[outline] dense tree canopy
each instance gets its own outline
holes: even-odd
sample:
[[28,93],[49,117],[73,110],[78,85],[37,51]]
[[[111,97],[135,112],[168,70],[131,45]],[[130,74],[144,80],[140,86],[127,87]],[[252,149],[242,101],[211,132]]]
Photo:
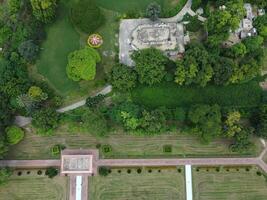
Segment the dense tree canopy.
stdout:
[[33,13],[37,20],[39,20],[45,23],[49,23],[50,22],[55,18],[56,14],[57,0],[30,0],[32,5]]
[[11,169],[7,168],[0,168],[0,186],[6,184],[8,182],[9,178],[12,174],[12,173]]
[[38,55],[39,47],[35,44],[34,43],[32,40],[27,40],[29,41],[26,41],[20,44],[19,48],[18,49],[19,52],[22,57],[28,61],[31,62],[35,59],[36,59],[37,55]]
[[165,70],[165,66],[167,59],[160,50],[158,50],[154,48],[148,48],[150,49],[145,49],[137,51],[133,53],[132,57],[136,64],[136,69],[140,83],[145,84],[152,85],[156,83],[160,83],[164,77],[166,73]]
[[157,19],[159,18],[161,13],[161,9],[160,5],[155,2],[152,2],[152,3],[148,5],[146,13],[148,18],[149,18],[153,21],[159,20]]
[[118,90],[123,92],[128,91],[132,89],[136,86],[137,79],[137,75],[135,71],[131,68],[125,65],[122,65],[118,64],[113,67],[111,72],[110,75],[110,81],[114,89],[118,89]]
[[217,105],[210,106],[208,105],[198,105],[191,107],[188,116],[189,119],[192,124],[192,132],[199,135],[202,140],[207,143],[211,141],[211,139],[217,136],[221,135],[222,128],[221,125],[221,116],[220,107]]
[[105,20],[103,15],[100,9],[96,4],[96,0],[79,0],[74,3],[71,12],[71,17],[74,24],[76,26],[82,31],[86,33],[94,33],[96,29],[100,27],[104,22]]
[[84,49],[78,50],[73,52],[69,54],[68,59],[68,64],[66,70],[67,70],[67,74],[69,78],[75,81],[86,80],[92,80],[95,78],[96,72],[96,65],[101,59],[99,54],[96,50],[89,47],[85,47]]
[[214,72],[210,63],[209,56],[208,52],[206,50],[203,45],[199,44],[191,44],[188,49],[187,49],[183,60],[182,61],[178,61],[177,66],[176,77],[175,82],[179,84],[180,85],[189,85],[194,83],[195,84],[200,85],[204,87],[212,78]]
[[53,130],[57,128],[59,123],[60,117],[59,113],[58,113],[52,108],[43,108],[33,113],[32,120],[32,125],[38,129],[37,132],[40,134],[45,135],[49,135],[51,134]]

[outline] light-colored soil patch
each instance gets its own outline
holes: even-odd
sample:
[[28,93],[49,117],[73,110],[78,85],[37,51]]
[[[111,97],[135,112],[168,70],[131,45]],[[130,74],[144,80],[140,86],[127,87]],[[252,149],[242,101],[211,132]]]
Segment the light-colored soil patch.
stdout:
[[150,200],[185,200],[185,193],[184,172],[180,173],[179,174],[175,168],[173,169],[161,169],[161,172],[158,172],[158,169],[153,169],[151,173],[148,173],[148,171],[143,169],[142,173],[138,174],[134,168],[129,175],[126,169],[121,169],[121,173],[117,173],[117,169],[113,169],[111,174],[106,177],[99,176],[90,178],[89,196],[94,200],[143,200],[141,199]]
[[55,177],[52,179],[43,176],[31,175],[27,175],[17,176],[16,174],[11,177],[11,180],[7,184],[0,187],[0,200],[64,200],[68,199],[68,177]]
[[243,168],[238,171],[235,169],[230,169],[229,172],[224,170],[224,169],[217,173],[214,169],[208,172],[202,169],[198,172],[195,170],[193,170],[193,176],[194,198],[196,200],[242,200],[267,200],[267,183],[264,177],[256,174],[258,168],[254,168],[248,172]]

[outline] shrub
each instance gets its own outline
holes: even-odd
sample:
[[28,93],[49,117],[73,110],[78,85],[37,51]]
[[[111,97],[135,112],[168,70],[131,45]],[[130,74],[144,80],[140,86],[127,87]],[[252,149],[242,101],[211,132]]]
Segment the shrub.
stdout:
[[24,131],[20,128],[16,126],[12,126],[5,129],[6,133],[7,142],[12,145],[19,143],[24,137]]
[[127,172],[129,175],[131,173],[131,169],[128,169]]
[[105,20],[103,15],[101,12],[100,8],[96,5],[96,1],[94,0],[78,0],[73,6],[71,10],[71,18],[74,25],[82,31],[86,33],[94,33],[96,29],[97,29],[104,24]]
[[137,171],[137,172],[139,175],[142,171],[142,169],[138,168]]
[[262,172],[258,171],[255,173],[259,176],[262,176]]
[[111,145],[106,144],[102,146],[101,149],[103,153],[108,154],[106,153],[111,153],[112,152],[112,148]]
[[186,114],[185,110],[181,107],[176,107],[178,108],[175,108],[173,112],[173,116],[174,120],[183,121],[186,119]]
[[55,145],[51,148],[51,152],[52,156],[56,156],[60,154],[62,149],[63,151],[66,147],[65,146],[60,144],[57,144]]
[[166,153],[171,153],[172,151],[172,145],[164,145],[163,148],[163,152]]
[[43,171],[42,173],[42,170],[38,170],[37,173],[38,175],[42,175]]
[[109,173],[109,168],[107,167],[99,167],[99,169],[98,170],[100,175],[103,176],[107,176]]
[[88,97],[86,100],[86,105],[90,108],[95,108],[100,103],[104,100],[105,96],[106,95],[99,94],[93,97]]
[[46,168],[45,175],[48,176],[50,178],[52,178],[58,175],[58,169],[51,167],[47,169]]

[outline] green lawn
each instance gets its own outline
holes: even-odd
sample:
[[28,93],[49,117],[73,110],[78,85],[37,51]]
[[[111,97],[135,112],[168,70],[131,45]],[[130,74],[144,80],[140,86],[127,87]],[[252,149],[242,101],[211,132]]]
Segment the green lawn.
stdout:
[[194,200],[267,200],[267,183],[264,177],[256,175],[257,168],[253,168],[252,170],[248,172],[243,168],[238,171],[236,169],[232,169],[228,172],[224,169],[217,173],[214,169],[208,172],[204,169],[197,172],[194,168],[193,175]]
[[161,6],[163,11],[169,11],[175,8],[176,7],[180,7],[181,9],[184,4],[185,4],[186,0],[97,0],[98,5],[104,8],[116,11],[123,13],[131,11],[134,11],[144,13],[146,9],[146,8],[150,3],[155,2],[159,3]]
[[51,179],[43,175],[39,176],[36,170],[30,170],[32,174],[27,175],[25,170],[21,176],[18,176],[16,170],[9,181],[6,185],[0,186],[0,200],[64,200],[68,199],[68,177],[60,177],[58,176]]
[[[55,134],[54,136],[49,136],[47,137],[36,135],[33,130],[26,133],[25,138],[18,144],[13,146],[8,153],[7,159],[47,159],[52,158],[50,149],[56,144],[63,144],[68,148],[76,149],[82,148],[86,149],[91,148],[96,148],[97,144],[103,144],[101,145],[109,144],[113,148],[111,153],[104,154],[100,152],[102,157],[109,158],[140,158],[163,157],[189,157],[234,156],[240,156],[248,154],[253,155],[258,155],[262,148],[258,139],[255,139],[255,148],[249,152],[245,152],[241,155],[229,151],[230,140],[222,139],[216,139],[207,145],[201,143],[198,137],[176,133],[159,135],[157,136],[137,136],[124,133],[125,132],[118,131],[111,133],[109,138],[97,138],[88,133],[84,133],[68,132],[67,127],[61,127]],[[163,145],[172,145],[172,153],[163,153]]]
[[251,81],[251,82],[244,84],[224,86],[215,86],[211,85],[204,88],[200,87],[183,87],[179,86],[174,83],[165,83],[155,86],[149,87],[145,86],[141,86],[136,89],[132,92],[133,101],[139,104],[146,105],[144,106],[155,108],[155,107],[164,106],[171,108],[179,107],[180,106],[187,107],[196,104],[218,104],[226,107],[230,106],[235,107],[244,107],[257,106],[261,101],[262,91],[257,81]]
[[69,10],[68,5],[65,1],[61,1],[58,11],[58,17],[56,21],[51,25],[47,27],[47,38],[42,45],[42,49],[41,51],[40,58],[37,62],[37,66],[38,72],[46,78],[49,82],[60,94],[64,95],[68,95],[72,91],[79,89],[79,84],[69,80],[66,74],[67,57],[69,53],[80,48],[80,36],[75,30],[70,21],[68,16]]
[[128,174],[126,169],[120,169],[122,173],[118,173],[118,169],[112,169],[112,172],[106,177],[96,176],[98,177],[90,177],[89,179],[90,183],[89,192],[91,199],[96,200],[143,200],[141,199],[150,200],[185,200],[185,185],[183,169],[181,173],[177,173],[177,169],[173,168],[165,169],[161,169],[161,172],[158,172],[158,169],[153,169],[151,173],[148,173],[147,169],[143,169],[139,175],[136,171],[136,169],[132,169],[130,174]]

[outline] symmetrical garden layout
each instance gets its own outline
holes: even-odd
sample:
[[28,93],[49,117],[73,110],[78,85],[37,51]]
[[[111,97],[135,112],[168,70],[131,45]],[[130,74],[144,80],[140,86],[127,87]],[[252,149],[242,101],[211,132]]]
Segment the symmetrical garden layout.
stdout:
[[[61,169],[61,176],[69,176],[69,200],[90,200],[92,199],[88,193],[88,186],[90,189],[90,183],[88,183],[88,176],[98,176],[98,169],[101,167],[109,167],[114,168],[118,167],[123,168],[128,168],[157,167],[185,167],[186,197],[187,200],[193,200],[193,190],[191,166],[198,166],[221,167],[234,166],[241,167],[256,166],[262,169],[267,174],[267,165],[263,159],[267,151],[267,147],[265,147],[261,154],[257,157],[253,158],[204,158],[172,159],[103,159],[99,158],[98,150],[63,150],[61,156],[61,160],[4,160],[0,161],[0,167],[9,166],[7,167],[22,169],[29,169],[53,167],[57,167]],[[131,171],[127,170],[129,174]],[[173,200],[173,197],[169,198]]]

